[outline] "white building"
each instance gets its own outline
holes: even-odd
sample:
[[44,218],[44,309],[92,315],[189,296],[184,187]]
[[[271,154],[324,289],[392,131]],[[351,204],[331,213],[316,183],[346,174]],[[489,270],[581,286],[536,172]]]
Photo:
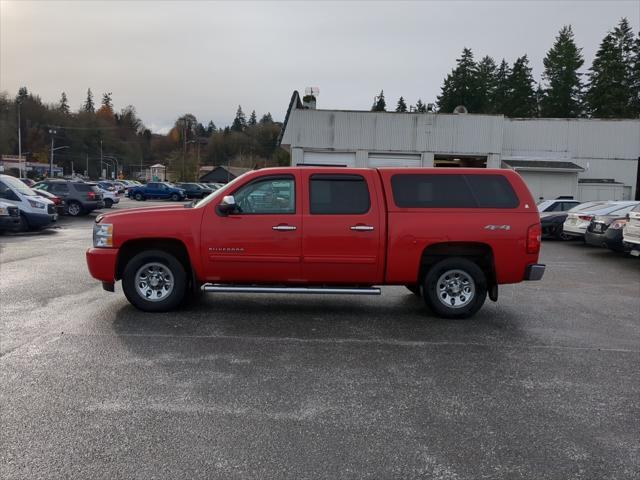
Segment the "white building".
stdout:
[[576,119],[513,119],[498,115],[375,112],[363,111],[319,110],[302,105],[298,92],[293,93],[280,138],[280,145],[290,152],[292,165],[307,165],[437,167],[447,167],[512,168],[522,175],[536,199],[549,199],[564,195],[584,201],[595,199],[637,199],[640,174],[640,119],[622,120]]

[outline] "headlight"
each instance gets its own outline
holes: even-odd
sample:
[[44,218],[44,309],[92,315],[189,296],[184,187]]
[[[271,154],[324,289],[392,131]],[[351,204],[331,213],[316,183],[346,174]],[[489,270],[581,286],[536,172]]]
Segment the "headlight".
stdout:
[[113,224],[94,224],[93,231],[93,243],[94,247],[108,248],[113,246]]
[[28,200],[29,204],[34,208],[43,209],[47,208],[46,207],[44,203],[42,203],[29,199]]
[[0,206],[0,216],[5,216],[9,215],[8,208]]

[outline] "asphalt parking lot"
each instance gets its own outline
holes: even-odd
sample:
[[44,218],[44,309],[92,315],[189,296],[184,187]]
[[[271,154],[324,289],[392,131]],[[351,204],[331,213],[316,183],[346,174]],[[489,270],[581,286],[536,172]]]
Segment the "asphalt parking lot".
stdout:
[[[488,302],[472,320],[448,321],[428,316],[420,300],[401,287],[384,288],[382,297],[332,297],[235,295],[211,296],[172,314],[145,314],[129,306],[118,283],[115,294],[105,292],[87,273],[83,252],[90,246],[92,218],[62,218],[58,228],[41,234],[0,236],[0,376],[1,422],[0,475],[3,479],[68,478],[160,478],[173,479],[224,478],[519,479],[638,479],[640,472],[640,260],[576,243],[544,242],[541,260],[549,266],[543,281],[501,287],[499,303]],[[125,201],[118,208],[151,205]]]

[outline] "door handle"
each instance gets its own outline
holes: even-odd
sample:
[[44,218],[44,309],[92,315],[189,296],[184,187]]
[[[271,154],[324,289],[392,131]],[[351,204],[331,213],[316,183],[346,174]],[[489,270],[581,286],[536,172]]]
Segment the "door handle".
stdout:
[[373,226],[365,225],[353,225],[355,226],[351,226],[350,229],[356,231],[373,231],[374,229],[374,227]]
[[296,226],[286,225],[275,225],[277,226],[273,226],[272,229],[278,231],[292,231],[297,229],[297,227]]

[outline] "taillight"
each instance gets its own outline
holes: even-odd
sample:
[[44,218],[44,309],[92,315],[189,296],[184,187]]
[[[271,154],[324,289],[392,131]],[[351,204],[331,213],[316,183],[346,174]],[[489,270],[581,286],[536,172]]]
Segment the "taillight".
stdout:
[[541,227],[540,223],[529,226],[527,233],[526,250],[527,254],[538,254],[540,249],[541,241]]
[[581,220],[590,222],[593,218],[593,216],[589,215],[581,215],[577,217]]
[[97,197],[96,196],[95,192],[91,191],[89,191],[87,195],[88,200],[93,200]]
[[626,225],[627,221],[626,219],[620,219],[613,221],[609,227],[609,228],[613,230],[617,230],[622,228]]

